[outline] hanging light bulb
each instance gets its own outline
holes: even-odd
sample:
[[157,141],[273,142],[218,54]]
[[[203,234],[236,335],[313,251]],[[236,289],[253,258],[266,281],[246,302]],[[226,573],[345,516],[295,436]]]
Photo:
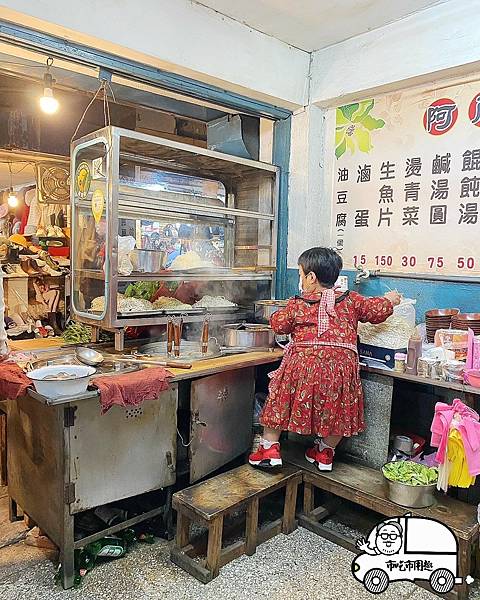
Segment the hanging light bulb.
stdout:
[[10,187],[9,192],[7,199],[8,206],[12,208],[16,208],[18,206],[19,202],[18,198],[15,192],[12,187]]
[[47,114],[52,114],[56,112],[59,108],[59,104],[58,100],[54,97],[53,90],[54,80],[50,72],[50,68],[53,63],[53,59],[48,57],[47,62],[47,69],[44,75],[44,88],[42,97],[40,99],[40,106],[43,112]]

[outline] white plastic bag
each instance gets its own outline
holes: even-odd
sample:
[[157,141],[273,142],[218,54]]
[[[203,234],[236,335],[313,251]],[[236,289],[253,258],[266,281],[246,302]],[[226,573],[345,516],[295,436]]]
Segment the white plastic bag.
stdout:
[[133,270],[133,265],[129,255],[131,251],[135,248],[136,244],[136,240],[131,236],[118,236],[118,273],[121,275],[130,275]]
[[416,324],[416,313],[415,308],[416,300],[414,299],[402,298],[401,303],[397,306],[394,307],[394,316],[400,318],[404,319],[413,329]]

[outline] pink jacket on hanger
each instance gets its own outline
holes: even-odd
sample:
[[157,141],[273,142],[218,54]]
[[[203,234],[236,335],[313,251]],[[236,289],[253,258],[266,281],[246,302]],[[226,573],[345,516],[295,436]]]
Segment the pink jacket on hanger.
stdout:
[[435,413],[431,428],[431,445],[438,448],[436,455],[436,460],[442,464],[445,462],[445,456],[448,442],[448,438],[452,419],[457,413],[461,418],[460,422],[457,427],[462,437],[469,471],[470,475],[475,476],[480,474],[480,425],[478,413],[464,404],[461,400],[455,399],[452,405],[441,403],[437,403],[435,407]]

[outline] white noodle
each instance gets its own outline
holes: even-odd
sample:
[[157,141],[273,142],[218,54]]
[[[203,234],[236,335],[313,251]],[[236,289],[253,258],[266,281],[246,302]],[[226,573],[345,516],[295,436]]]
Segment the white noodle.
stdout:
[[213,296],[205,295],[202,299],[195,303],[194,306],[199,308],[230,307],[235,307],[236,305],[223,297],[219,296]]
[[363,323],[359,323],[358,330],[360,341],[365,344],[393,349],[404,348],[408,346],[408,342],[414,331],[410,324],[402,318],[391,316],[384,322],[380,324]]

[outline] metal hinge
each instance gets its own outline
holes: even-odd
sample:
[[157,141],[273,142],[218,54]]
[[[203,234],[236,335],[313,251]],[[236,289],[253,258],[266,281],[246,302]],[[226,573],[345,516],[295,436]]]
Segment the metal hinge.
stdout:
[[64,427],[68,428],[74,426],[75,420],[75,415],[76,407],[65,407],[64,410]]
[[203,421],[200,421],[199,418],[200,415],[199,410],[195,410],[193,413],[192,418],[192,426],[196,426],[199,425],[205,427],[207,426],[207,423]]
[[173,473],[175,473],[176,469],[176,467],[173,461],[172,454],[169,450],[166,454],[166,456],[167,468]]
[[76,494],[75,483],[70,483],[66,485],[65,484],[64,493],[64,501],[66,504],[70,504],[76,501]]

